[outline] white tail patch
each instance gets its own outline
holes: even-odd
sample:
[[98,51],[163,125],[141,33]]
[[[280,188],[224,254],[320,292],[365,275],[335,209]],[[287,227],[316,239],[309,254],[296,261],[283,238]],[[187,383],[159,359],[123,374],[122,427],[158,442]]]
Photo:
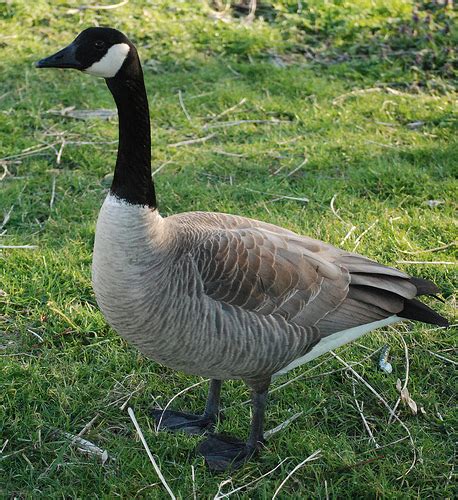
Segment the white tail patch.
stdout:
[[111,78],[115,76],[122,66],[129,52],[130,48],[128,44],[124,43],[120,43],[111,46],[103,57],[98,61],[94,63],[83,71],[86,73],[95,76],[106,78]]
[[305,355],[293,361],[272,376],[276,377],[285,374],[291,370],[314,359],[323,354],[353,341],[372,330],[398,322],[403,320],[399,316],[394,315],[384,319],[362,325],[338,332],[323,338],[312,350]]

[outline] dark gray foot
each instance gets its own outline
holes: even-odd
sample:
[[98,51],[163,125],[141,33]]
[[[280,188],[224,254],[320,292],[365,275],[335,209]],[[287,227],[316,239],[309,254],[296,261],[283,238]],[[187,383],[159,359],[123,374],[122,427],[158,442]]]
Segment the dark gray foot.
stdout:
[[244,442],[230,436],[213,434],[210,434],[207,439],[198,446],[197,451],[200,455],[204,456],[207,465],[211,471],[218,472],[229,471],[238,469],[244,465],[257,451],[254,447],[250,447]]
[[185,432],[189,434],[203,434],[212,429],[215,424],[215,418],[210,416],[189,414],[181,412],[169,410],[164,411],[160,409],[152,409],[150,414],[155,418],[158,430],[167,430],[177,432]]

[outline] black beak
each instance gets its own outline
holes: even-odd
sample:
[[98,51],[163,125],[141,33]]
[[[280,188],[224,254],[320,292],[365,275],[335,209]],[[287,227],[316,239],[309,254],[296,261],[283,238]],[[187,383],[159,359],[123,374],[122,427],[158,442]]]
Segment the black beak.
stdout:
[[84,69],[80,62],[77,61],[76,56],[76,47],[73,43],[56,53],[37,62],[35,65],[38,68],[71,68],[80,70]]

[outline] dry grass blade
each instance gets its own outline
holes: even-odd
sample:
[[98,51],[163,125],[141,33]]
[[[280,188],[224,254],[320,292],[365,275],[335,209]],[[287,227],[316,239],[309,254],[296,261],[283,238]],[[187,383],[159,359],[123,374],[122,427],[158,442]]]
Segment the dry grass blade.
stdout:
[[[408,350],[407,346],[403,337],[401,333],[395,328],[391,326],[390,329],[397,333],[399,333],[400,337],[402,343],[404,348],[406,368],[405,371],[405,378],[404,383],[400,392],[402,395],[402,391],[405,391],[407,388],[409,378],[410,364]],[[398,407],[401,401],[401,396],[397,400],[393,409],[393,415],[395,414]],[[388,421],[388,425],[392,423],[393,418],[391,415]]]
[[78,434],[77,437],[81,437],[91,429],[93,425],[99,417],[99,414],[96,414],[82,429]]
[[192,120],[191,116],[190,115],[185,106],[183,99],[182,91],[180,90],[179,89],[178,94],[180,105],[188,121],[191,122]]
[[455,361],[443,356],[426,349],[427,352],[436,357],[448,363],[450,363],[456,366],[458,366],[458,362]]
[[255,479],[251,481],[224,494],[220,494],[221,488],[226,484],[233,481],[231,478],[225,480],[220,483],[217,494],[214,496],[213,500],[217,500],[228,497],[258,482],[271,474],[280,467],[283,463],[292,457],[287,457],[279,463],[272,469],[266,473]]
[[339,193],[335,193],[332,198],[330,202],[330,206],[331,210],[336,217],[337,218],[343,223],[351,226],[350,232],[351,231],[352,233],[355,228],[356,230],[356,227],[352,224],[346,221],[340,216],[335,208],[334,203],[335,205],[335,199],[337,198],[338,194]]
[[359,403],[356,397],[355,382],[354,378],[352,381],[352,387],[354,398],[355,403],[358,411],[361,417],[364,426],[369,435],[370,441],[373,442],[374,446],[378,449],[380,447],[376,441],[371,429],[363,412],[363,408],[364,402]]
[[371,224],[368,228],[361,233],[355,241],[355,244],[352,251],[355,252],[360,243],[362,239],[378,222],[378,220],[375,221],[375,222]]
[[85,10],[112,10],[121,7],[125,5],[130,1],[128,0],[122,0],[122,1],[116,4],[104,5],[83,5],[76,8],[72,8],[67,10],[67,14],[75,14]]
[[176,498],[165,479],[151,452],[146,441],[139,425],[137,421],[134,413],[131,407],[128,408],[128,413],[134,425],[142,443],[153,466],[158,476],[168,493],[170,497],[174,500],[176,500]]
[[173,160],[169,160],[161,164],[158,168],[153,171],[151,175],[153,177],[158,173],[165,167],[170,164],[173,163]]
[[308,158],[304,158],[304,160],[296,167],[285,176],[285,178],[287,178],[293,175],[304,166],[308,163]]
[[170,405],[176,398],[185,393],[193,388],[202,384],[209,381],[207,380],[209,379],[204,379],[182,390],[173,396],[166,405],[163,409],[162,412],[161,416],[157,425],[156,432],[158,432],[159,431],[162,420],[164,413]]
[[[51,211],[53,208],[53,207],[55,199],[56,181],[56,177],[54,176],[53,178],[51,192],[51,196],[49,206]],[[62,144],[64,144],[63,142]]]
[[392,409],[386,401],[375,389],[344,360],[342,358],[332,351],[329,352],[340,362],[350,370],[357,379],[367,387],[388,410],[390,415],[397,420],[407,433],[412,446],[413,454],[413,459],[411,464],[408,470],[402,475],[397,478],[398,480],[404,477],[409,474],[414,467],[416,462],[417,456],[415,445],[410,431],[408,428],[393,411]]
[[237,126],[245,124],[263,124],[276,125],[286,123],[291,123],[290,121],[284,120],[279,120],[273,119],[269,120],[263,119],[244,119],[246,120],[229,121],[225,122],[211,123],[206,125],[204,129],[208,129],[223,128]]
[[298,418],[303,414],[303,410],[293,415],[280,424],[274,428],[265,432],[264,435],[264,439],[266,440],[272,437],[273,435],[287,427],[287,426]]
[[275,499],[284,485],[291,477],[294,473],[304,465],[309,462],[319,459],[321,455],[321,450],[318,450],[294,467],[292,471],[289,473],[276,490],[273,496],[272,495],[272,500],[276,500]]
[[35,249],[38,247],[35,245],[0,245],[0,249]]
[[56,164],[59,165],[60,165],[64,148],[66,143],[65,138],[62,142],[56,157]]
[[451,242],[451,243],[437,247],[429,249],[420,250],[414,251],[408,251],[400,249],[397,249],[402,253],[403,253],[411,255],[415,255],[432,252],[440,251],[457,245],[457,242]]
[[2,224],[0,226],[0,231],[3,230],[3,229],[8,222],[11,216],[12,210],[13,212],[14,205],[12,205],[8,211],[8,212],[5,213]]
[[54,149],[54,147],[59,143],[55,143],[53,144],[49,144],[36,146],[29,148],[24,149],[22,152],[12,155],[7,156],[0,159],[0,161],[22,158],[35,155],[40,154],[49,149]]
[[396,262],[399,264],[409,264],[436,265],[458,265],[458,263],[457,262],[447,261],[415,261],[397,260]]
[[168,147],[179,147],[194,144],[206,142],[216,136],[216,133],[213,133],[209,135],[204,137],[193,139],[182,141],[175,143],[169,144]]
[[[225,110],[219,114],[211,118],[210,122],[213,122],[225,116],[231,112],[236,110],[236,109],[244,104],[247,100],[246,98],[242,98],[240,102],[233,106]],[[207,124],[202,127],[204,130],[208,128],[209,124]]]

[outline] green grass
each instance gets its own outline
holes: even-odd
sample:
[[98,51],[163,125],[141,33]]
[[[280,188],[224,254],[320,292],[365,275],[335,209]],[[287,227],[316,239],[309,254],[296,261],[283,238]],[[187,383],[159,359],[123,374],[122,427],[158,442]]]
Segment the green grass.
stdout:
[[[233,8],[223,20],[215,20],[207,2],[132,1],[119,9],[67,12],[81,2],[14,1],[0,5],[0,138],[1,212],[10,214],[1,239],[1,245],[37,245],[36,249],[3,250],[1,255],[0,406],[0,489],[2,498],[167,498],[122,404],[129,398],[149,445],[176,496],[193,498],[192,465],[198,498],[213,498],[226,475],[211,475],[193,451],[200,438],[155,432],[147,409],[154,401],[163,405],[179,391],[199,381],[146,360],[108,328],[95,303],[89,278],[95,222],[116,157],[117,121],[76,121],[47,112],[73,105],[78,109],[114,108],[103,81],[68,71],[36,71],[31,63],[69,43],[82,28],[96,23],[112,25],[126,31],[137,44],[144,64],[153,126],[153,170],[168,161],[155,179],[162,214],[191,210],[227,211],[257,218],[354,250],[390,265],[399,260],[452,262],[455,257],[456,168],[458,160],[454,48],[457,42],[452,10],[420,1],[414,13],[412,3],[401,0],[371,1],[260,2],[254,23],[245,23],[246,10]],[[430,353],[452,359],[456,332],[417,324],[407,324],[374,333],[338,353],[347,362],[363,361],[354,367],[392,407],[398,396],[395,382],[406,374],[405,341],[409,355],[409,394],[424,411],[414,416],[401,404],[399,416],[412,434],[417,459],[412,471],[413,448],[407,436],[399,421],[388,425],[388,410],[358,381],[353,386],[378,443],[386,448],[374,449],[355,405],[352,378],[330,354],[287,376],[306,375],[271,395],[266,427],[271,429],[298,411],[304,415],[268,441],[266,450],[222,487],[222,493],[251,482],[287,459],[275,472],[233,496],[239,498],[270,498],[290,470],[319,448],[322,456],[300,468],[282,488],[280,498],[453,498],[453,479],[456,373],[454,365]],[[245,437],[250,416],[246,388],[239,382],[224,383],[225,418],[219,429]],[[456,266],[432,264],[396,264],[407,272],[434,280],[443,289],[444,304],[435,301],[434,308],[453,318]],[[71,447],[55,429],[76,434],[97,414],[98,418],[85,437],[107,451],[113,459],[104,465]],[[175,399],[174,408],[200,411],[207,391],[204,383]],[[388,343],[394,372],[388,376],[377,369],[377,356],[363,358]],[[204,129],[205,124],[252,119],[281,121]],[[215,134],[205,142],[174,148],[170,144]],[[27,156],[27,148],[53,144],[50,148]],[[285,199],[273,201],[279,195],[310,199],[308,203]],[[187,119],[179,103],[179,90],[191,119]],[[247,99],[227,115],[211,119]],[[60,164],[55,159],[64,139]],[[308,163],[288,176],[307,157]],[[332,198],[340,219],[330,209]]]

